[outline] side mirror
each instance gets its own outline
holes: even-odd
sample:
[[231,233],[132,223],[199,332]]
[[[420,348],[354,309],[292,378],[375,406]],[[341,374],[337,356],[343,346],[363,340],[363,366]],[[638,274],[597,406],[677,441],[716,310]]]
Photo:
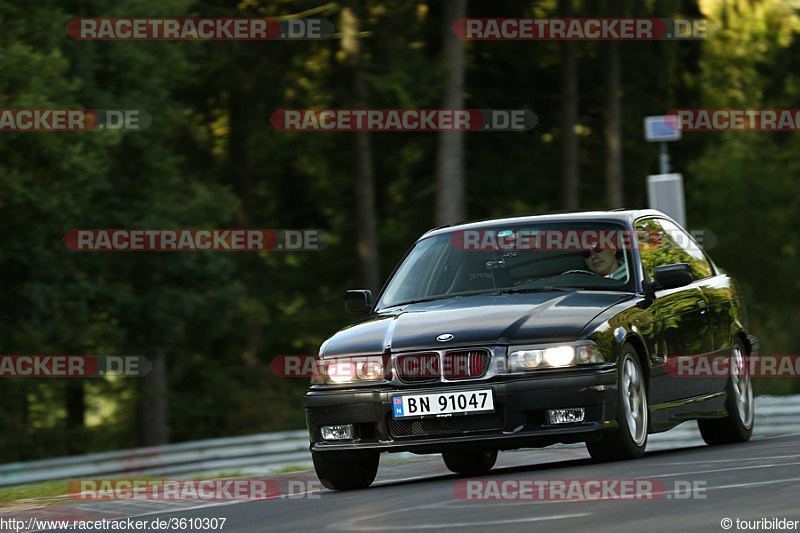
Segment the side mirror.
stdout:
[[345,297],[345,306],[347,311],[351,313],[368,313],[372,307],[373,300],[371,290],[347,290]]
[[654,270],[654,279],[655,283],[659,289],[669,289],[676,288],[688,285],[693,281],[693,277],[691,269],[688,263],[676,263],[676,264],[657,266]]

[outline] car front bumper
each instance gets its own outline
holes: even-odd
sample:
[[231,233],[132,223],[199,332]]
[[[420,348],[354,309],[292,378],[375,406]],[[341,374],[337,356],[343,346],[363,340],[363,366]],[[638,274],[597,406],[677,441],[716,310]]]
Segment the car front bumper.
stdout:
[[[592,439],[599,432],[617,428],[617,372],[614,366],[600,368],[547,372],[540,375],[508,376],[485,381],[453,382],[417,387],[375,386],[333,390],[313,387],[304,398],[305,414],[311,442],[313,452],[370,450],[397,452],[435,453],[460,447],[482,447],[502,450],[524,447],[539,447],[561,442],[579,442]],[[463,391],[489,388],[493,389],[495,408],[494,413],[445,416],[408,419],[404,418],[395,419],[392,414],[392,396]],[[585,408],[585,416],[582,422],[551,424],[547,415],[548,409]],[[351,440],[326,441],[322,439],[320,426],[354,424],[355,438]]]

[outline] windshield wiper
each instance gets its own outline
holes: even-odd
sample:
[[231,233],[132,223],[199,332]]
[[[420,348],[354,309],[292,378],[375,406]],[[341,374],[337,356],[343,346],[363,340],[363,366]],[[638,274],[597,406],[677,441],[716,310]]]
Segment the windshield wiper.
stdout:
[[443,297],[435,297],[412,300],[409,300],[404,302],[396,303],[382,307],[381,309],[386,309],[401,306],[434,301],[439,300],[446,298],[451,296],[447,296]]
[[453,298],[458,298],[490,294],[498,294],[496,291],[488,290],[482,291],[461,293],[447,294],[433,297],[411,300],[393,304],[381,307],[381,310],[400,306],[416,304]]
[[549,286],[545,287],[516,288],[511,288],[500,290],[495,294],[505,294],[528,293],[551,292],[573,292],[581,289],[569,287],[556,287]]

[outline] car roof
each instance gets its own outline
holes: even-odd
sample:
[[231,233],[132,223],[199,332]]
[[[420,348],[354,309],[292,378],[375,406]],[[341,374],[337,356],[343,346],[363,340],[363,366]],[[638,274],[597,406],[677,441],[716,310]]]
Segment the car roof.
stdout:
[[477,230],[517,224],[565,222],[593,222],[616,223],[631,225],[633,221],[642,217],[653,216],[673,220],[663,212],[653,209],[629,210],[620,209],[607,211],[592,211],[516,216],[489,219],[446,226],[430,230],[420,237],[420,239],[461,230]]

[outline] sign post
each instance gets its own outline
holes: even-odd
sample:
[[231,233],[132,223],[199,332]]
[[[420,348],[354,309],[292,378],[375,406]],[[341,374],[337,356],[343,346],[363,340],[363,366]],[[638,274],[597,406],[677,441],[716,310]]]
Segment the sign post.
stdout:
[[648,142],[660,142],[660,174],[667,174],[670,172],[669,157],[666,142],[681,140],[681,131],[677,126],[677,116],[669,115],[671,116],[650,116],[644,118],[644,123],[645,137]]
[[651,208],[660,210],[668,214],[685,227],[686,223],[685,207],[683,185],[683,176],[679,173],[670,173],[670,158],[667,147],[667,142],[680,140],[682,136],[677,124],[677,116],[671,115],[667,116],[649,116],[644,118],[644,125],[645,137],[648,142],[660,142],[659,168],[660,174],[648,175],[648,202]]

